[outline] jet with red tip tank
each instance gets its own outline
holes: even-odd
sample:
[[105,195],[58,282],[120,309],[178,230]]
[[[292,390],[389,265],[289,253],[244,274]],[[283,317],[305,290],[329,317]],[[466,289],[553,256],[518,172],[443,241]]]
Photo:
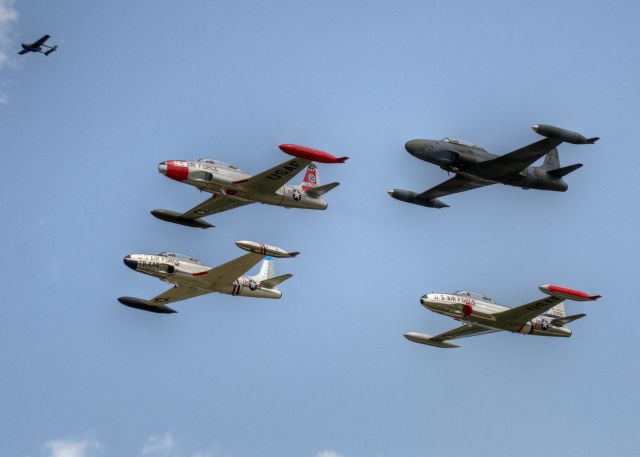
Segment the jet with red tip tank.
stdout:
[[[155,313],[168,314],[177,312],[166,305],[171,303],[214,292],[235,296],[280,299],[283,293],[275,287],[293,276],[289,274],[276,276],[272,257],[289,258],[297,256],[299,252],[288,252],[280,248],[253,241],[237,241],[236,245],[249,253],[214,268],[205,266],[198,260],[192,257],[171,252],[164,252],[157,254],[132,254],[125,256],[123,260],[126,266],[138,272],[152,276],[173,284],[172,288],[149,300],[132,297],[121,297],[117,300],[125,306]],[[261,260],[263,261],[259,274],[252,276],[244,275]]]
[[[161,209],[151,211],[152,215],[166,221],[197,228],[208,228],[213,226],[201,218],[203,217],[244,206],[253,203],[260,203],[291,208],[302,208],[320,210],[326,209],[328,205],[323,198],[324,194],[338,186],[338,181],[320,186],[318,169],[313,162],[330,163],[344,163],[349,157],[336,157],[326,152],[302,146],[290,144],[282,144],[280,150],[295,157],[253,176],[243,172],[237,167],[228,163],[207,159],[201,159],[197,161],[171,160],[161,162],[158,167],[159,172],[171,179],[190,185],[198,189],[213,194],[209,199],[183,213]],[[285,185],[294,177],[307,167],[302,184],[294,186]]]
[[463,323],[461,327],[433,336],[416,332],[404,333],[405,338],[413,342],[441,348],[449,348],[460,347],[449,340],[503,331],[528,335],[563,337],[570,337],[573,333],[566,325],[585,316],[585,314],[566,315],[564,304],[564,300],[583,301],[591,301],[602,298],[598,295],[592,295],[576,290],[554,285],[542,285],[538,288],[548,296],[514,308],[498,305],[492,298],[472,292],[460,291],[449,293],[436,293],[426,294],[421,297],[420,303],[429,310],[452,318]]
[[[498,183],[522,188],[564,192],[569,188],[563,177],[581,167],[580,163],[561,167],[557,150],[557,146],[564,142],[575,144],[594,144],[599,138],[587,138],[578,133],[549,125],[537,124],[531,127],[537,133],[546,138],[504,155],[497,156],[470,142],[453,138],[446,138],[442,140],[431,140],[417,139],[408,141],[404,148],[415,157],[438,166],[446,171],[455,173],[454,177],[432,188],[420,193],[402,189],[392,189],[387,192],[393,198],[425,207],[442,208],[450,206],[437,198],[447,195],[466,191]],[[531,165],[543,156],[547,156],[540,167]]]

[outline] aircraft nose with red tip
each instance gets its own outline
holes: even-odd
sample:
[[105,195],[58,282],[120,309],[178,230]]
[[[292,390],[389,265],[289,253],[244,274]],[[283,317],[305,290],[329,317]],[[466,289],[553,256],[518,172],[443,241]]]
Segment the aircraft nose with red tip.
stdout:
[[179,181],[183,181],[188,179],[189,172],[189,168],[185,162],[181,161],[170,160],[162,162],[158,165],[158,171],[168,177],[175,180]]

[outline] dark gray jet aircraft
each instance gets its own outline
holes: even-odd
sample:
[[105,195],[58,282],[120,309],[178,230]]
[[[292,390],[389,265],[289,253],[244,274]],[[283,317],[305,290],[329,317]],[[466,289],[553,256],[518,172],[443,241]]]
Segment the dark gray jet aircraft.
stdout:
[[[504,155],[498,156],[489,153],[482,148],[467,141],[449,138],[440,141],[417,139],[408,141],[405,145],[406,150],[416,158],[435,164],[446,171],[456,173],[454,177],[420,194],[402,189],[389,189],[388,194],[395,199],[427,207],[442,208],[450,206],[437,199],[440,197],[498,183],[529,189],[536,189],[565,192],[568,187],[563,177],[581,167],[581,163],[561,167],[556,147],[563,142],[575,144],[594,144],[599,138],[586,138],[578,133],[548,125],[538,124],[531,127],[534,131],[546,138]],[[539,168],[530,165],[546,154],[544,162]]]
[[[58,46],[56,45],[52,46],[52,47],[44,44],[50,37],[50,35],[45,35],[36,41],[30,44],[26,43],[22,43],[21,45],[23,49],[17,54],[22,55],[29,53],[29,52],[42,53],[46,56],[57,50]],[[43,47],[48,49],[45,51],[42,49]]]

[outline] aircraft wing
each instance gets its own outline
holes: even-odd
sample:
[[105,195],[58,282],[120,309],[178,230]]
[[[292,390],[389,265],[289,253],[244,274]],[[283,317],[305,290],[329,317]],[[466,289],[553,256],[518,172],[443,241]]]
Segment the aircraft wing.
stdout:
[[458,174],[453,178],[446,181],[416,196],[422,199],[433,199],[447,195],[466,191],[486,186],[493,183],[478,180],[474,180]]
[[209,293],[209,291],[194,288],[185,286],[178,287],[174,287],[147,301],[150,305],[161,306],[171,303],[195,297]]
[[449,340],[497,332],[500,330],[473,323],[468,323],[459,327],[435,336],[414,332],[409,332],[404,334],[405,338],[413,342],[426,345],[443,348],[454,348],[459,346],[453,343],[448,343]]
[[19,55],[23,55],[28,53],[31,52],[31,51],[27,49],[24,49],[18,52]]
[[531,302],[527,304],[494,314],[495,320],[499,322],[514,326],[520,326],[525,324],[532,319],[542,314],[555,306],[564,300],[566,298],[554,296],[550,296]]
[[237,278],[241,276],[263,259],[263,255],[251,252],[221,265],[201,273],[197,274],[198,280],[203,286],[212,289],[219,287],[231,285]]
[[514,151],[493,159],[479,163],[473,170],[474,174],[481,177],[492,178],[517,173],[523,170],[537,160],[555,148],[564,141],[553,138],[546,138]]
[[249,178],[235,183],[242,184],[244,188],[251,192],[268,193],[273,193],[286,184],[309,164],[312,160],[298,158],[296,157]]
[[467,337],[476,336],[484,334],[492,333],[500,331],[499,329],[495,329],[477,324],[466,324],[446,332],[445,332],[430,338],[435,341],[443,341]]
[[32,44],[33,47],[37,47],[43,45],[50,37],[50,35],[44,35]]
[[160,219],[171,222],[187,226],[202,228],[208,228],[214,226],[199,218],[237,208],[252,203],[252,201],[242,200],[226,196],[223,194],[214,194],[212,197],[189,210],[181,214],[177,212],[168,210],[160,209],[152,210],[151,214]]
[[188,219],[195,219],[230,210],[252,203],[251,201],[245,201],[234,198],[228,197],[223,194],[216,194],[198,205],[182,214],[180,217]]

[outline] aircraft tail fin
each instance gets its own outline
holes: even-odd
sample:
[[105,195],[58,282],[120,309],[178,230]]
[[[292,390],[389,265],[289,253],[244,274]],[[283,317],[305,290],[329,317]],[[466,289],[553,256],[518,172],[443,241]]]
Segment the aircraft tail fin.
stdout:
[[266,256],[263,260],[259,273],[252,278],[258,282],[259,282],[275,277],[275,269],[274,262],[271,256]]
[[552,317],[559,318],[564,318],[566,315],[564,301],[563,301],[558,304],[546,312],[545,315]]
[[307,191],[315,189],[319,184],[319,173],[317,167],[312,163],[310,163],[307,168],[305,174],[302,184],[300,186],[302,191]]
[[560,167],[560,163],[557,148],[555,148],[546,154],[543,164],[541,168],[546,171],[556,169]]
[[582,167],[584,165],[582,164],[579,163],[575,164],[564,167],[547,170],[547,173],[555,177],[560,178]]

